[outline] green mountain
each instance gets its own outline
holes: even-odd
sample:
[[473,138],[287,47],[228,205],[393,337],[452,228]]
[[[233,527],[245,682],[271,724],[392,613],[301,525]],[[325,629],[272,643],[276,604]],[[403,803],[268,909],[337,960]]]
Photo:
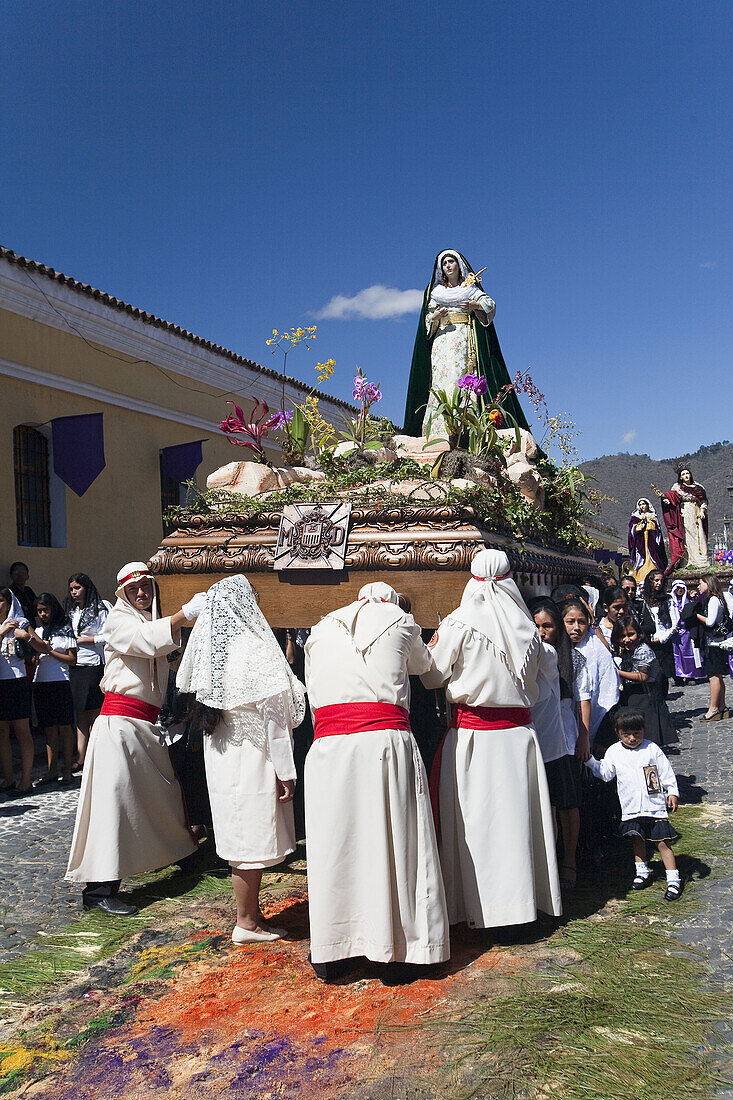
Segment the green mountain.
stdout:
[[701,447],[696,453],[658,461],[645,454],[622,453],[604,456],[585,462],[580,466],[583,472],[596,478],[595,487],[604,494],[616,500],[603,502],[598,518],[601,524],[618,532],[619,544],[626,543],[629,518],[640,496],[650,498],[661,519],[660,503],[651,486],[655,485],[662,491],[671,487],[676,479],[676,470],[682,462],[689,464],[696,481],[705,487],[709,499],[710,535],[723,530],[722,518],[726,515],[731,518],[729,545],[733,545],[733,500],[727,491],[728,486],[733,486],[733,445],[728,440]]

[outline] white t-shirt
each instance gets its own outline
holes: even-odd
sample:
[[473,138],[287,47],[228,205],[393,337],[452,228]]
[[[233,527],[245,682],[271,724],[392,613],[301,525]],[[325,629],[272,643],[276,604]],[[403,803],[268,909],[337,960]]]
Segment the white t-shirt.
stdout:
[[98,666],[104,664],[104,642],[103,629],[110,610],[104,606],[99,609],[97,616],[85,624],[83,630],[79,631],[79,622],[82,612],[81,608],[75,607],[71,613],[71,620],[75,635],[78,639],[79,633],[87,637],[91,636],[95,638],[93,644],[78,644],[77,661],[77,667],[84,666]]
[[618,672],[611,653],[595,634],[591,628],[584,639],[576,647],[587,661],[587,675],[590,686],[591,715],[590,722],[590,735],[591,745],[606,713],[619,702],[620,686]]
[[635,749],[629,749],[619,741],[608,748],[603,760],[599,761],[592,757],[586,762],[586,766],[600,779],[608,782],[616,776],[618,794],[624,821],[639,817],[667,818],[666,794],[679,795],[677,781],[668,759],[659,747],[646,739]]
[[[39,654],[38,662],[34,677],[33,683],[44,683],[66,681],[70,679],[69,665],[58,660],[50,654]],[[76,641],[67,633],[58,633],[52,635],[49,640],[52,649],[58,652],[70,652],[77,649]]]
[[[18,644],[12,632],[0,638],[0,680],[6,680],[26,677],[25,660],[17,654]],[[27,619],[18,619],[19,629],[27,629],[29,624]]]

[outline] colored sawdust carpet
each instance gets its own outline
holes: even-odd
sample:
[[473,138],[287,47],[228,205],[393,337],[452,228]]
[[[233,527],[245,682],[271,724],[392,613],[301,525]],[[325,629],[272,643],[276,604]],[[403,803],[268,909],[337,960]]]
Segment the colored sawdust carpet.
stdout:
[[688,806],[678,813],[683,838],[676,852],[687,888],[674,907],[663,901],[663,871],[657,860],[655,886],[641,893],[630,892],[628,851],[616,843],[599,874],[588,874],[568,899],[564,919],[526,927],[519,943],[502,947],[488,934],[452,929],[450,962],[403,985],[393,985],[389,970],[363,961],[335,984],[321,984],[308,963],[308,912],[302,860],[266,875],[262,909],[287,935],[275,943],[236,947],[231,942],[233,906],[228,879],[208,873],[181,882],[168,872],[134,887],[141,914],[123,923],[93,912],[0,972],[0,1096],[46,1100],[100,1100],[111,1096],[196,1100],[215,1096],[371,1100],[435,1098],[563,1096],[569,1100],[661,1100],[712,1096],[722,1073],[710,1039],[732,1014],[731,994],[711,984],[704,957],[677,941],[674,933],[693,919],[702,899],[731,879],[731,838],[727,821],[711,822],[709,808]]
[[[34,1083],[24,1080],[23,1095],[67,1100],[117,1095],[184,1097],[212,1096],[221,1092],[245,1096],[340,1096],[367,1080],[388,1079],[396,1066],[414,1060],[422,1072],[441,1061],[440,1045],[422,1027],[432,1014],[443,1015],[482,993],[489,978],[497,995],[508,990],[506,981],[531,963],[507,949],[491,949],[486,935],[465,933],[454,938],[452,961],[425,977],[397,986],[389,984],[389,970],[365,962],[339,984],[325,985],[316,978],[308,962],[307,901],[303,889],[263,906],[266,917],[285,929],[288,936],[275,944],[234,947],[229,941],[230,923],[167,942],[143,932],[135,946],[127,950],[123,968],[113,966],[101,987],[86,989],[63,1006],[46,1004],[26,1019],[26,1027],[56,1028],[56,1044],[46,1043],[45,1076]],[[44,1046],[39,1042],[7,1050],[1,1072],[20,1083],[20,1072],[44,1063]]]

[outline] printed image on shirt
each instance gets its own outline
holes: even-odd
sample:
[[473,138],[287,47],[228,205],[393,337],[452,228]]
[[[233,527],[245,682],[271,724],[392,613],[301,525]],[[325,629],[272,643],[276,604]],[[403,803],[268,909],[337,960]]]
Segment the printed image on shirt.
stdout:
[[643,768],[648,793],[653,794],[661,793],[662,789],[659,778],[657,767],[656,765],[650,765]]

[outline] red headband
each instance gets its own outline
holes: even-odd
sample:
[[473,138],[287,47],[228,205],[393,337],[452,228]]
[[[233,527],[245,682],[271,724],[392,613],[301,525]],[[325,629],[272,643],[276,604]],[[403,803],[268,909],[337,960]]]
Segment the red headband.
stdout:
[[144,579],[154,580],[153,576],[150,572],[134,571],[126,576],[118,583],[118,587],[124,588],[131,582]]
[[493,577],[479,577],[471,573],[471,578],[478,581],[494,580],[495,581],[501,580],[511,576],[511,570],[503,574]]

